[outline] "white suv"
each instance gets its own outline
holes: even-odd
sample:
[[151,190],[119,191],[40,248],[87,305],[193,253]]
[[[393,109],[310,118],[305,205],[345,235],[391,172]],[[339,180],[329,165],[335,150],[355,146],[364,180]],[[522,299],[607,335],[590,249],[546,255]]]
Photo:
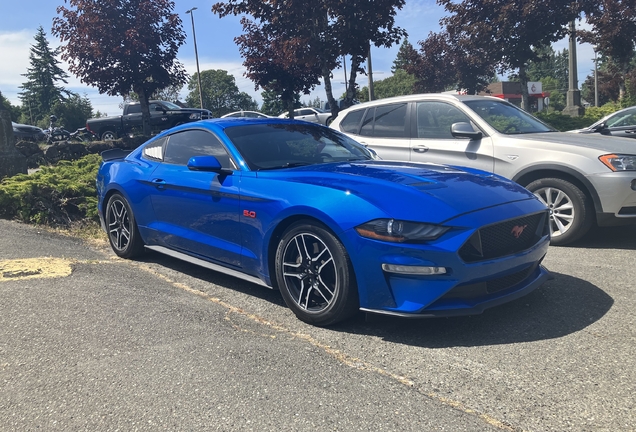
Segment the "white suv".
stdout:
[[422,162],[431,162],[477,168],[509,178],[529,189],[549,207],[551,214],[552,244],[561,245],[573,242],[585,234],[594,223],[600,226],[631,224],[636,223],[636,143],[629,139],[557,132],[531,115],[502,99],[491,97],[437,94],[422,94],[383,99],[357,105],[341,112],[330,126],[343,132],[372,149],[383,159]]

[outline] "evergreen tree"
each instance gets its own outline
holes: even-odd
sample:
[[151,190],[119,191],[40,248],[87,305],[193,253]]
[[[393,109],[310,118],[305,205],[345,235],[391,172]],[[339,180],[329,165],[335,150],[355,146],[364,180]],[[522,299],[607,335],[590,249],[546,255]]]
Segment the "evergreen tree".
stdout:
[[20,110],[19,107],[13,106],[9,100],[3,96],[1,90],[0,93],[0,110],[4,110],[9,111],[11,117],[11,121],[18,122],[20,114]]
[[398,70],[407,70],[407,68],[412,62],[413,55],[416,54],[416,51],[412,44],[406,38],[401,45],[391,68],[391,72],[394,73]]
[[[276,91],[270,90],[265,90],[260,93],[264,101],[259,111],[267,115],[273,116],[277,116],[286,111],[287,107],[283,101],[281,97]],[[301,106],[300,99],[300,95],[296,94],[294,97],[294,108],[298,108]]]
[[19,95],[26,115],[34,124],[50,113],[52,107],[57,103],[62,102],[73,93],[65,89],[59,82],[67,84],[68,74],[59,66],[60,62],[56,57],[59,53],[59,49],[51,49],[42,26],[40,26],[34,38],[36,43],[31,46],[29,58],[30,64],[26,74],[21,74],[28,80],[19,87],[23,90]]

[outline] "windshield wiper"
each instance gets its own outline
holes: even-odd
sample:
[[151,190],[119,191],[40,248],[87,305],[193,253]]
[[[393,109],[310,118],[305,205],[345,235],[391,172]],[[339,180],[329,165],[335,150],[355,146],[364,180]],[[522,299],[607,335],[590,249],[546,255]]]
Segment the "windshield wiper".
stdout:
[[303,162],[291,162],[278,166],[268,167],[259,169],[259,171],[268,170],[272,170],[289,168],[298,167],[302,166],[313,165],[313,163]]

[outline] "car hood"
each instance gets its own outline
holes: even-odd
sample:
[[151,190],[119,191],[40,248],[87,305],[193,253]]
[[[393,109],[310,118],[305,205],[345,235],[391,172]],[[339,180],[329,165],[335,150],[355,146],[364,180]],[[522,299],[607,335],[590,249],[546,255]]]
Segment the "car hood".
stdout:
[[570,145],[578,147],[583,147],[600,150],[605,153],[619,153],[636,154],[636,146],[633,139],[617,137],[611,137],[594,134],[580,134],[561,132],[549,132],[547,133],[509,135],[501,135],[501,137],[520,140],[540,142],[545,142],[553,144]]
[[367,161],[361,162],[323,164],[277,171],[267,171],[258,175],[275,176],[286,181],[309,184],[322,187],[344,191],[349,194],[354,194],[395,217],[414,219],[414,215],[427,215],[429,222],[442,222],[458,215],[515,201],[536,199],[533,194],[516,184],[499,176],[477,170],[433,164],[422,164],[386,161]]
[[172,111],[182,112],[201,113],[208,113],[212,112],[206,109],[190,108],[182,108],[178,110],[174,110]]

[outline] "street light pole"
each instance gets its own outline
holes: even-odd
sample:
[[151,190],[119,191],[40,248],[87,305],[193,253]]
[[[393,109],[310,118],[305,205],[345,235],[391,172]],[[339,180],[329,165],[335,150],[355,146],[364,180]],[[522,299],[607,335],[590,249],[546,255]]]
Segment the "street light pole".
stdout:
[[203,109],[202,89],[201,86],[201,78],[200,74],[197,47],[195,28],[193,12],[198,7],[194,7],[189,10],[185,12],[191,15],[192,28],[193,32],[194,47],[195,51],[195,55],[197,70],[198,87],[199,93],[200,104],[200,108]]
[[595,67],[594,74],[594,81],[595,103],[595,107],[599,107],[598,94],[598,81],[597,52],[596,48],[595,46],[594,53],[595,57],[594,58]]

